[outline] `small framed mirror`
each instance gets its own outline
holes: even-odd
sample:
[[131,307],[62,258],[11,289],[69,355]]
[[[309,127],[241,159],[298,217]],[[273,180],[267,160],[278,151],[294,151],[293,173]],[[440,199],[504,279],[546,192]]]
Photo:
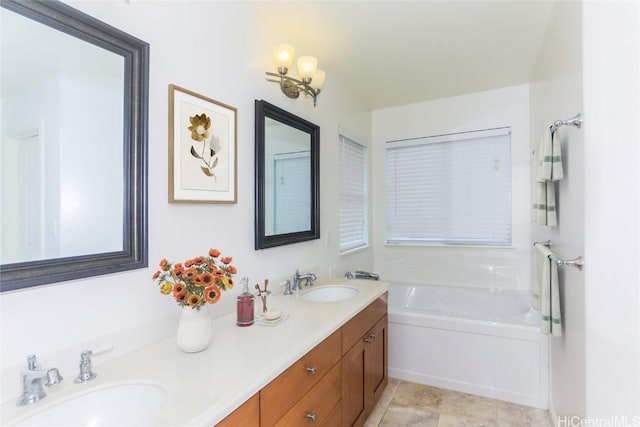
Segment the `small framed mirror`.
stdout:
[[319,153],[320,127],[263,100],[255,100],[255,106],[255,249],[262,249],[316,239],[320,238],[319,187]]

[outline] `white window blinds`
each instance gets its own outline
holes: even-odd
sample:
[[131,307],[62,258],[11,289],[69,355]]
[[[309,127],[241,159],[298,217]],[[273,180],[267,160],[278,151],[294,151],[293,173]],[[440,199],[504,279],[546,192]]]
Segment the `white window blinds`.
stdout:
[[389,142],[385,144],[387,197],[387,242],[391,244],[429,244],[511,246],[512,229],[511,218],[511,165],[510,128],[494,129]]
[[339,166],[340,175],[339,192],[339,251],[343,252],[368,245],[367,174],[367,147],[341,134],[339,143],[340,147]]

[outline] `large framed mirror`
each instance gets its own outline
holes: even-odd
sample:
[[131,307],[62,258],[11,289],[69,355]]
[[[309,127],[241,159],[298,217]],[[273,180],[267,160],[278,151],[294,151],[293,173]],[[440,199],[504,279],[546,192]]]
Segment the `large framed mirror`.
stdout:
[[138,268],[147,267],[147,129],[149,44],[58,1],[48,0],[1,0],[0,4],[2,128],[0,152],[0,226],[2,230],[0,252],[0,290],[5,291]]
[[320,238],[319,187],[319,153],[320,127],[263,100],[255,100],[255,187],[256,191],[255,234],[255,249],[262,249],[316,239]]

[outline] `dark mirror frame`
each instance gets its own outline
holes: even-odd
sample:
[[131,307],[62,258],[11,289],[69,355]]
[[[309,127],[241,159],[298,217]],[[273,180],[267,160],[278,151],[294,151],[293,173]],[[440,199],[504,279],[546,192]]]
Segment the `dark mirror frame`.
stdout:
[[[255,250],[263,249],[311,240],[320,239],[320,213],[319,209],[320,191],[319,163],[320,159],[320,127],[263,100],[255,100]],[[310,229],[299,232],[266,236],[265,229],[265,118],[269,118],[292,127],[309,134],[310,138],[311,170],[310,194],[311,196]]]
[[147,267],[148,263],[147,186],[148,95],[149,55],[149,44],[58,1],[48,0],[1,0],[0,6],[31,19],[124,57],[124,75],[123,160],[124,164],[123,213],[123,251],[0,265],[0,291],[8,291],[45,284]]

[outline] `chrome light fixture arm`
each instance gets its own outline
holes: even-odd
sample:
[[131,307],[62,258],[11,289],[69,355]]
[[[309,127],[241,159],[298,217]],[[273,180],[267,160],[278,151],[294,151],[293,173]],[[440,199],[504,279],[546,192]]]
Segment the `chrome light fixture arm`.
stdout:
[[320,93],[320,89],[314,89],[309,85],[310,81],[306,82],[292,77],[286,76],[287,68],[283,69],[279,69],[279,73],[268,72],[264,73],[269,76],[277,77],[280,79],[271,79],[267,78],[267,81],[279,83],[282,91],[286,96],[293,99],[297,99],[302,91],[313,98],[314,106],[315,108],[317,97]]

